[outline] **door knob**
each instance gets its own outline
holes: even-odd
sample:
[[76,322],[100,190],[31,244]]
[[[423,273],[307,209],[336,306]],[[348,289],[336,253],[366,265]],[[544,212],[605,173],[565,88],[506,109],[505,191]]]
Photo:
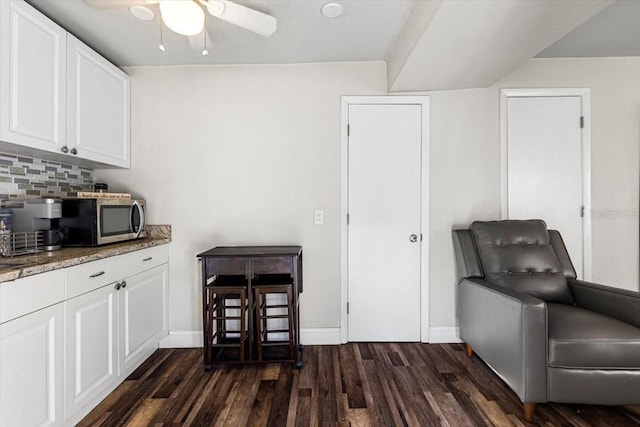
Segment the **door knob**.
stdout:
[[409,240],[414,243],[418,241],[418,236],[416,234],[412,234],[409,236]]

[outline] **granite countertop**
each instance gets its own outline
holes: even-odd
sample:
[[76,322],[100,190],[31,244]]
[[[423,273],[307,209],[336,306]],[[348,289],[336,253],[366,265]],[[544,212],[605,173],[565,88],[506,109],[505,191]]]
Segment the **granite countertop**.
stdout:
[[0,283],[34,275],[58,269],[98,260],[168,243],[171,241],[171,226],[165,225],[150,225],[146,227],[147,236],[139,239],[95,247],[72,247],[50,252],[41,252],[36,254],[24,255],[12,257],[0,258],[0,264],[15,264],[15,266],[8,266],[0,269]]

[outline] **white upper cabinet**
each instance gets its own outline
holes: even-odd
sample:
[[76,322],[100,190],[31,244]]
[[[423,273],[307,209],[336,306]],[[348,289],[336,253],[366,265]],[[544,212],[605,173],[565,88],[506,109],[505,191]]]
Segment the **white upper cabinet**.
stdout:
[[94,168],[105,167],[130,167],[130,79],[125,73],[22,0],[0,0],[0,151],[27,155]]
[[67,44],[67,143],[69,152],[84,159],[116,166],[129,167],[130,139],[130,83],[129,76],[74,37],[69,34]]
[[56,152],[64,145],[66,138],[66,42],[67,32],[29,5],[21,1],[4,1],[0,2],[0,140],[32,148]]

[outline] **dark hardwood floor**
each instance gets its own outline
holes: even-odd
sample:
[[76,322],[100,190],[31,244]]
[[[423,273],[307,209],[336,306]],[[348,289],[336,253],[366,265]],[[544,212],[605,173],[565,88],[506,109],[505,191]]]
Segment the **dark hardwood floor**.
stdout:
[[[203,370],[202,349],[162,349],[157,351],[78,425],[84,426],[136,426],[159,425],[226,426],[441,426],[516,426],[527,425],[523,418],[521,402],[479,358],[468,359],[461,344],[432,345],[413,343],[389,344],[360,343],[337,346],[307,346],[303,352],[304,367],[299,372],[291,366],[278,364],[216,367],[211,373]],[[626,407],[612,407],[580,405],[540,404],[532,426],[640,426],[640,406]]]

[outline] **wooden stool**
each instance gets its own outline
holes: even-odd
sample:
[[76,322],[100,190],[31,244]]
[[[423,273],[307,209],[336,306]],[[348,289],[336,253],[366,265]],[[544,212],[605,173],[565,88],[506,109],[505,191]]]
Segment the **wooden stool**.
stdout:
[[[263,347],[268,347],[287,346],[289,349],[289,355],[288,359],[295,360],[295,337],[293,311],[293,286],[290,282],[284,284],[254,285],[254,292],[255,311],[256,319],[256,337],[258,356],[259,361],[263,361]],[[272,319],[287,319],[288,324],[286,329],[269,328],[268,321]],[[270,303],[266,300],[268,295],[286,295],[286,303]],[[269,334],[288,333],[288,340],[276,339],[269,339]],[[273,314],[274,310],[281,311],[286,310],[285,314]]]
[[[205,327],[206,336],[209,340],[211,352],[216,348],[220,349],[217,356],[220,356],[225,348],[238,348],[238,361],[245,361],[245,348],[247,340],[247,324],[246,315],[249,307],[248,302],[247,288],[244,286],[221,286],[215,285],[206,287],[207,297],[207,321]],[[239,321],[240,324],[239,329],[229,329],[228,321]],[[209,354],[207,360],[213,361],[213,354]],[[233,315],[229,314],[230,309],[239,313]],[[239,303],[229,304],[230,299]]]

